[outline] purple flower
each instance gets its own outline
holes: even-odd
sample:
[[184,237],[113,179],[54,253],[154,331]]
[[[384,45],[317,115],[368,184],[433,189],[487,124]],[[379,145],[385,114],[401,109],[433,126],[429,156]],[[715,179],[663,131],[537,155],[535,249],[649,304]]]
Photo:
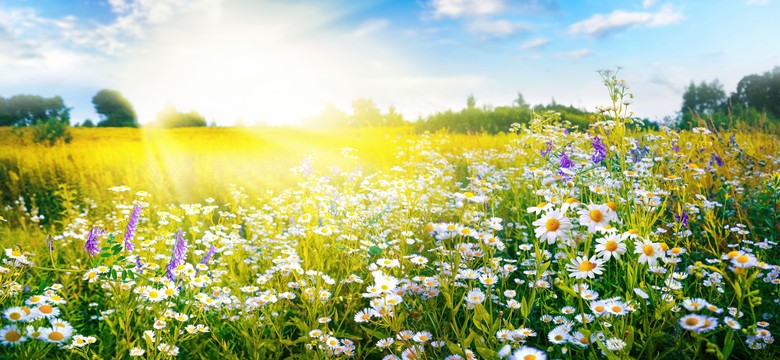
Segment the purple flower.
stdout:
[[680,148],[677,141],[675,140],[672,145],[673,145],[672,148],[675,153],[679,152],[680,150]]
[[173,252],[171,259],[166,268],[169,280],[173,281],[174,279],[173,270],[180,265],[182,265],[185,259],[186,259],[187,245],[186,241],[183,236],[181,229],[179,229],[176,234],[176,241],[174,245]]
[[676,220],[677,220],[681,223],[684,228],[688,228],[688,224],[689,218],[686,212],[684,211],[683,211],[681,216],[675,215]]
[[540,151],[540,154],[545,157],[551,153],[553,147],[553,143],[550,141],[549,140],[546,144],[546,150],[544,150]]
[[93,227],[89,232],[84,248],[84,250],[87,250],[91,256],[97,255],[100,251],[99,244],[99,237],[105,234],[103,230],[97,227]]
[[124,241],[124,246],[127,251],[132,251],[135,247],[132,241],[135,235],[139,217],[141,212],[141,208],[140,205],[136,204],[130,216],[125,234]]
[[718,153],[713,153],[712,156],[713,160],[716,162],[719,167],[721,167],[723,166],[723,162],[721,158],[716,154]]
[[560,166],[561,168],[565,168],[567,169],[572,167],[575,165],[573,161],[568,157],[565,151],[563,151],[560,156]]
[[211,258],[216,252],[216,247],[212,245],[204,257],[200,262],[202,264],[206,265]]
[[135,260],[136,264],[136,267],[139,274],[141,274],[143,273],[141,260],[140,257],[141,256],[136,256]]
[[600,164],[606,157],[606,149],[605,145],[598,136],[595,136],[592,141],[592,146],[595,151],[591,158],[594,164]]

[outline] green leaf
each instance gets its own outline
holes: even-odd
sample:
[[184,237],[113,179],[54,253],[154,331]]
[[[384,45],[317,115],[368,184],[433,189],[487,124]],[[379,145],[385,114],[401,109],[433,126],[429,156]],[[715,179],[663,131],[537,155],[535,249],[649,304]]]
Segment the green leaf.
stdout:
[[378,247],[376,246],[372,246],[368,248],[368,251],[369,255],[373,256],[381,254],[382,250]]
[[101,254],[100,252],[100,256],[104,258],[106,258],[112,256],[112,254],[106,252],[102,252]]

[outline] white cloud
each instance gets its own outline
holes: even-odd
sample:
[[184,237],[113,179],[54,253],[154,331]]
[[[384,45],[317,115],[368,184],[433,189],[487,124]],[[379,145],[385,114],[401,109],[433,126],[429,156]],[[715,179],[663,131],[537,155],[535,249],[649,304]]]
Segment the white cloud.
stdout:
[[656,0],[643,0],[642,7],[644,8],[648,8],[653,6],[656,2]]
[[534,26],[527,23],[507,21],[508,20],[486,20],[480,19],[469,22],[466,26],[467,31],[473,34],[490,37],[505,37],[513,34],[519,31],[525,31],[532,30]]
[[557,54],[558,56],[562,58],[575,59],[579,59],[593,55],[592,51],[588,49],[579,49],[581,50],[576,50],[565,52],[561,52]]
[[521,43],[521,48],[525,50],[537,49],[549,43],[550,39],[543,37],[538,37],[525,41],[522,45]]
[[390,23],[388,19],[371,19],[362,23],[352,34],[353,37],[363,37],[382,30],[388,27]]
[[431,5],[433,9],[433,16],[437,18],[442,17],[448,17],[455,18],[467,16],[486,15],[497,13],[504,7],[504,0],[432,0]]
[[644,26],[649,27],[660,27],[670,25],[681,21],[686,18],[681,12],[674,10],[670,5],[665,5],[657,12],[633,12],[622,10],[616,10],[609,14],[596,14],[585,20],[573,24],[569,27],[569,31],[574,34],[581,34],[596,38],[603,38],[611,33],[627,29]]

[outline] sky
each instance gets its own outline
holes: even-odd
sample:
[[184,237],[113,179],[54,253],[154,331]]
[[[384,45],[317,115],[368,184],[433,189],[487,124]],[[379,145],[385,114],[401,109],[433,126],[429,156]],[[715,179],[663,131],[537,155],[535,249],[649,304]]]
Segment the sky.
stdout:
[[0,95],[29,94],[63,97],[75,124],[87,119],[99,120],[90,99],[102,88],[119,90],[132,102],[142,123],[154,121],[156,114],[170,103],[180,111],[197,111],[218,124],[231,125],[240,119],[244,123],[290,124],[317,114],[329,103],[349,112],[352,99],[371,98],[383,111],[392,105],[410,121],[437,111],[464,108],[469,94],[475,95],[478,105],[509,106],[520,91],[529,104],[556,102],[590,110],[609,101],[597,70],[621,68],[620,74],[635,95],[632,110],[640,117],[658,121],[679,111],[683,92],[688,83],[718,79],[729,94],[743,76],[768,71],[780,64],[779,0],[693,0],[689,1],[533,0],[297,1],[201,0],[0,0]]

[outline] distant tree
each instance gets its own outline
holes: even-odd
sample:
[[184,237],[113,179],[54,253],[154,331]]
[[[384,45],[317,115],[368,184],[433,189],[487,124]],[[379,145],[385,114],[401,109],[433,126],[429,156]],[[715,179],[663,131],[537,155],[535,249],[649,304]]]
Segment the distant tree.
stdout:
[[209,123],[209,127],[210,127],[214,128],[218,126],[215,120],[213,120]]
[[352,103],[353,114],[351,124],[354,126],[383,126],[383,117],[379,109],[371,99],[355,99]]
[[476,106],[476,99],[474,95],[472,94],[470,94],[467,98],[467,109],[474,109]]
[[85,127],[90,128],[95,126],[91,119],[86,119],[81,125],[81,127]]
[[97,113],[101,115],[101,120],[97,125],[100,127],[138,127],[137,117],[134,109],[131,103],[119,92],[115,90],[102,89],[93,97],[92,102],[94,105]]
[[204,117],[198,113],[194,111],[187,113],[182,113],[177,111],[170,102],[162,111],[157,114],[156,124],[161,127],[166,128],[191,127],[206,127],[206,121]]
[[775,119],[780,119],[780,65],[771,71],[766,72],[761,75],[754,74],[743,77],[737,85],[736,91],[731,95],[730,100],[732,106],[740,106],[746,109],[750,108],[754,108],[760,111],[765,111]]
[[69,125],[70,117],[70,108],[66,107],[62,98],[58,96],[46,98],[36,95],[15,95],[7,99],[0,97],[0,126],[28,126],[50,118],[57,118],[59,122],[64,122]]
[[403,126],[406,122],[401,114],[397,112],[395,107],[392,105],[388,108],[388,112],[384,116],[384,124],[387,126]]
[[698,86],[693,82],[690,83],[683,94],[683,102],[680,114],[681,114],[679,124],[681,128],[689,128],[694,127],[694,119],[698,117],[710,117],[726,106],[727,98],[722,86],[719,81],[716,79],[709,83],[701,82]]
[[521,92],[518,92],[517,94],[517,98],[513,101],[513,105],[520,108],[528,108],[529,106],[526,102]]

